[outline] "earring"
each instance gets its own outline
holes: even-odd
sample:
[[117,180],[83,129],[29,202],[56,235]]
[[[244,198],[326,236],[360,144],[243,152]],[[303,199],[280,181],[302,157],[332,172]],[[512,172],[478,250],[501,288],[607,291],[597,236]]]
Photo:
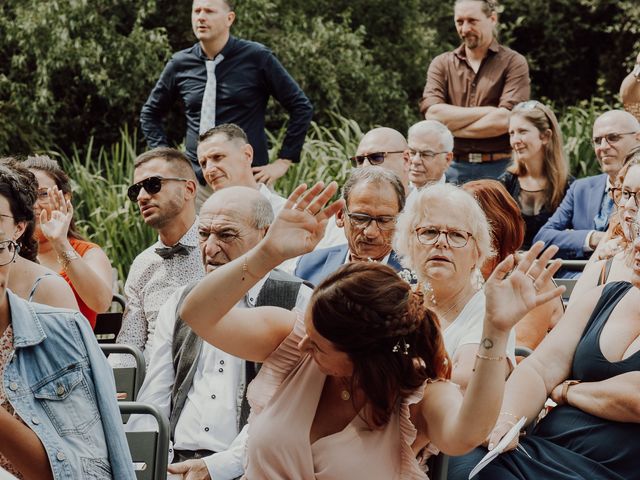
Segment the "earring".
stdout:
[[472,273],[472,281],[474,286],[476,290],[479,290],[483,288],[485,281],[483,276],[482,273],[478,267],[476,267]]

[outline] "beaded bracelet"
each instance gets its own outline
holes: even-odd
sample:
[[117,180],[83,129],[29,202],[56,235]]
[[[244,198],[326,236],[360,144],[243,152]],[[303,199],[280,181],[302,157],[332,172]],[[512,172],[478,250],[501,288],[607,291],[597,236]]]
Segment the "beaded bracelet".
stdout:
[[480,359],[492,361],[501,361],[505,359],[505,357],[504,356],[500,356],[494,357],[483,355],[479,353],[476,353],[476,357]]

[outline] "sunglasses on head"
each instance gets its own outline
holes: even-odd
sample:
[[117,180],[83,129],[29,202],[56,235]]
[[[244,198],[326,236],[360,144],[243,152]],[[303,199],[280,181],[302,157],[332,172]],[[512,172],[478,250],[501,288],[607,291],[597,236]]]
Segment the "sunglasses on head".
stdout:
[[138,195],[143,187],[148,194],[153,195],[161,191],[163,181],[189,181],[185,178],[152,176],[130,186],[127,191],[128,198],[133,202],[137,202]]
[[364,155],[357,155],[349,158],[353,167],[357,167],[363,165],[366,159],[372,165],[381,165],[385,160],[386,156],[390,154],[403,153],[403,151],[390,151],[388,152],[376,152]]

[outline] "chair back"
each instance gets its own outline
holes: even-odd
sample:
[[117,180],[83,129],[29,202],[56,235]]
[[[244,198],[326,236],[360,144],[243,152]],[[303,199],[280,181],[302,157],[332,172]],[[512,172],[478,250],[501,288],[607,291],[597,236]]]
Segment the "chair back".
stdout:
[[113,369],[115,383],[118,396],[118,400],[135,401],[135,400],[144,380],[146,372],[146,363],[142,352],[136,347],[130,345],[120,344],[100,344],[101,349],[106,356],[112,353],[123,354],[128,354],[134,356],[136,367],[118,367]]
[[[122,295],[114,294],[112,298],[112,306],[110,312],[99,313],[96,318],[96,324],[94,329],[94,333],[99,343],[110,344],[114,344],[121,327],[123,315],[126,305],[125,299]],[[119,312],[116,307],[114,310],[114,304],[119,306]]]

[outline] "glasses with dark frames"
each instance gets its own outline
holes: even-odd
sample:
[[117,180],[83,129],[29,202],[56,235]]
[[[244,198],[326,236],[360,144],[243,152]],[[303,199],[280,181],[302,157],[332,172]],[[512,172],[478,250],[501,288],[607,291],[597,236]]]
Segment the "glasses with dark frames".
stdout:
[[599,147],[604,139],[606,140],[607,144],[611,145],[615,144],[621,140],[623,136],[630,135],[635,135],[639,132],[625,132],[623,133],[611,133],[601,136],[593,137],[592,142],[595,147]]
[[372,216],[361,213],[351,213],[345,208],[344,210],[352,226],[361,230],[366,229],[374,220],[379,230],[384,231],[394,230],[397,220],[397,216],[390,215],[382,216]]
[[626,204],[629,198],[633,198],[635,203],[636,207],[640,207],[637,195],[640,191],[632,191],[625,189],[621,187],[610,187],[609,191],[614,202],[617,206],[621,206]]
[[4,266],[14,261],[16,254],[20,251],[19,246],[16,242],[9,240],[0,241],[0,266]]
[[138,195],[143,188],[150,195],[156,194],[161,191],[163,181],[189,181],[186,178],[174,177],[151,176],[143,180],[128,187],[127,195],[131,202],[137,202]]
[[418,227],[415,231],[419,242],[424,245],[432,245],[437,243],[441,235],[444,234],[447,242],[450,247],[457,248],[462,248],[466,246],[469,240],[473,235],[469,232],[457,230],[444,230],[434,227]]
[[386,152],[376,152],[363,155],[357,155],[349,158],[353,167],[357,167],[363,165],[366,159],[372,165],[379,165],[383,164],[388,154],[396,154],[405,152],[403,151],[388,151]]

